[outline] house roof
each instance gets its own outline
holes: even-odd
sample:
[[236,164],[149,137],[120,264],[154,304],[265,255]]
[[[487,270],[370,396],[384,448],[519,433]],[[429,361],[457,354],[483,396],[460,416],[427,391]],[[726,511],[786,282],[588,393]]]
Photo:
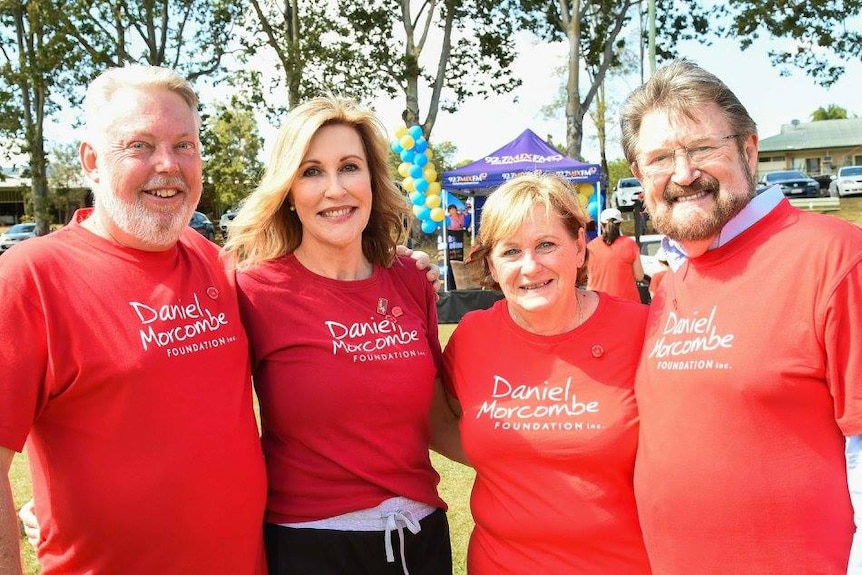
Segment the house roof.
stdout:
[[817,149],[830,149],[862,146],[862,118],[852,118],[852,119],[830,120],[811,122],[800,122],[782,125],[780,134],[761,139],[759,143],[759,152],[768,152]]

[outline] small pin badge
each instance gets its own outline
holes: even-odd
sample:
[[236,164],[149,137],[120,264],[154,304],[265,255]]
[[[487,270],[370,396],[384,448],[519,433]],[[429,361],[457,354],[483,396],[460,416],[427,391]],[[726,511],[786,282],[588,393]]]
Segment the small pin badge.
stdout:
[[219,291],[216,287],[212,286],[211,286],[206,289],[206,293],[207,295],[210,299],[214,300],[218,299],[219,295]]
[[392,315],[397,318],[403,315],[403,311],[401,307],[395,305],[392,309]]
[[385,316],[387,312],[388,308],[388,300],[382,297],[378,299],[377,306],[377,313]]
[[599,358],[604,355],[604,350],[602,346],[597,344],[592,346],[591,351],[593,357],[595,358]]

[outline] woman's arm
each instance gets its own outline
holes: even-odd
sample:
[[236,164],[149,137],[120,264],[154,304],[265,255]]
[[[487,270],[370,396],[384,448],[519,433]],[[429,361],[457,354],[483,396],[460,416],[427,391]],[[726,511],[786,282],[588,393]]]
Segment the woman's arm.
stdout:
[[431,449],[452,460],[469,466],[469,464],[461,446],[459,424],[461,413],[461,408],[457,399],[446,393],[440,380],[436,379],[434,386],[434,395],[430,412]]

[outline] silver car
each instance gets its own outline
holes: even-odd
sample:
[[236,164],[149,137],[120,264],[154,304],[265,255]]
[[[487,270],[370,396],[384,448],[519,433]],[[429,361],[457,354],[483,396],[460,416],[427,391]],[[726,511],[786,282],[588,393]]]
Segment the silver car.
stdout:
[[3,253],[13,246],[25,240],[36,236],[36,223],[21,223],[12,226],[4,233],[0,234],[0,253]]

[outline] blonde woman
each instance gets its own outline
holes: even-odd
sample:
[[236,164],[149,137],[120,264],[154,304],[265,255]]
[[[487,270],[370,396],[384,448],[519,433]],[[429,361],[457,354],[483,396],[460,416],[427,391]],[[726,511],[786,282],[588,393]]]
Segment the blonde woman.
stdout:
[[265,534],[270,573],[287,574],[395,573],[428,574],[452,573],[446,506],[435,489],[439,479],[429,460],[430,414],[443,417],[443,409],[431,410],[433,397],[443,397],[437,373],[441,365],[434,289],[411,259],[395,256],[396,245],[404,236],[411,216],[410,207],[388,176],[386,133],[372,114],[343,99],[330,97],[314,99],[292,110],[281,128],[265,175],[234,220],[226,251],[235,260],[241,313],[251,341],[255,387],[260,400],[264,450],[269,482]]
[[491,308],[466,314],[451,337],[444,354],[446,384],[457,411],[461,409],[460,428],[464,451],[477,473],[470,501],[475,525],[468,549],[468,570],[471,575],[557,574],[562,573],[647,575],[649,570],[634,499],[633,474],[638,428],[633,384],[647,313],[646,306],[577,287],[588,256],[584,229],[587,219],[568,183],[554,176],[527,174],[506,182],[490,195],[484,207],[478,243],[472,259],[480,264],[483,284],[502,291],[505,297]]

